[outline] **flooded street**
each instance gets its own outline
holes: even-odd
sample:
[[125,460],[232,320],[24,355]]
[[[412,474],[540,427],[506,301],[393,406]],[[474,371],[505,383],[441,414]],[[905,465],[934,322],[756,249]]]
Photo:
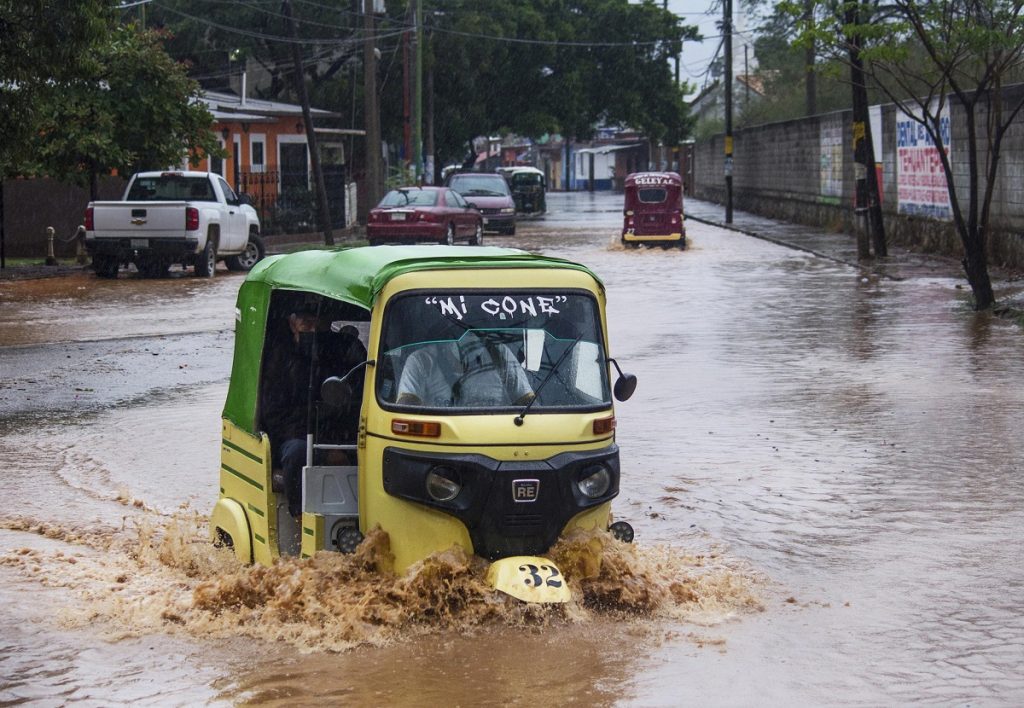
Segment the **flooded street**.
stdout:
[[[237,277],[102,281],[89,277],[0,283],[0,494],[8,503],[0,518],[0,703],[170,704],[509,705],[893,705],[1019,705],[1024,699],[1024,509],[1024,386],[1024,335],[1015,324],[969,311],[958,277],[882,280],[842,264],[690,220],[690,249],[621,249],[621,195],[550,194],[547,217],[520,222],[517,237],[485,236],[486,245],[509,245],[583,262],[607,285],[611,354],[640,380],[636,395],[616,408],[623,475],[613,513],[636,528],[635,554],[622,557],[650,578],[696,577],[688,604],[626,613],[573,612],[568,617],[501,614],[501,622],[484,622],[466,612],[439,623],[423,620],[422,595],[400,583],[390,585],[376,624],[344,615],[346,604],[370,606],[378,598],[337,582],[333,602],[315,608],[312,597],[277,609],[289,620],[255,629],[242,611],[197,612],[219,572],[248,583],[229,562],[196,540],[217,495],[220,418],[229,375]],[[344,574],[325,566],[320,581]],[[288,566],[295,579],[310,571]]]

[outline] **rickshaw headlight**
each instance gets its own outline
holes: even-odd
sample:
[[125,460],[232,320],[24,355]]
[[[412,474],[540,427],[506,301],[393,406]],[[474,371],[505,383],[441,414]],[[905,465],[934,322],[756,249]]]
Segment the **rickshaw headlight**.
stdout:
[[605,495],[608,491],[611,485],[611,475],[607,467],[600,465],[592,465],[583,469],[580,474],[577,485],[581,493],[588,498],[598,498]]
[[462,488],[460,476],[455,469],[445,466],[436,466],[429,471],[426,477],[426,490],[431,499],[440,502],[450,501],[458,495]]

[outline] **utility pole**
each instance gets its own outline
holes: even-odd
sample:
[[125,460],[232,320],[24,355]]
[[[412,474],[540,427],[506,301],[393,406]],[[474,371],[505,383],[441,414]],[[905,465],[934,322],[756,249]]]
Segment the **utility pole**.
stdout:
[[[867,94],[861,49],[861,37],[854,31],[847,39],[851,76],[854,162],[856,190],[855,195],[855,213],[857,217],[864,216],[863,229],[858,223],[857,234],[858,259],[870,259],[869,235],[877,258],[887,256],[887,249],[880,201]],[[845,11],[844,22],[847,27],[858,27],[862,22],[859,7],[852,5]]]
[[[402,54],[402,102],[403,110],[402,114],[403,138],[403,159],[411,166],[413,161],[412,154],[412,80],[411,76],[412,70],[410,53],[410,38],[412,33],[409,29],[401,34]],[[406,178],[403,174],[403,183]]]
[[380,146],[381,142],[381,134],[379,110],[377,95],[377,63],[375,49],[374,0],[363,0],[364,18],[364,103],[366,142],[365,208],[367,212],[380,200],[382,187]]
[[5,243],[6,235],[4,227],[4,174],[0,170],[0,269],[6,268],[6,260]]
[[725,68],[724,85],[725,119],[724,158],[725,185],[726,187],[725,222],[731,224],[733,220],[733,150],[732,117],[733,60],[732,49],[732,0],[723,0],[724,17],[723,22],[723,33]]
[[422,0],[415,0],[415,87],[413,137],[413,152],[415,168],[416,184],[422,184],[423,178],[423,147],[422,134],[423,112],[423,47],[422,18]]
[[308,153],[314,177],[317,200],[317,217],[324,239],[325,245],[334,245],[329,207],[314,125],[312,119],[308,94],[306,89],[297,32],[292,12],[290,0],[282,0],[282,12],[288,24],[291,38],[291,50],[295,80],[295,87],[300,99]]
[[744,104],[743,109],[744,113],[749,110],[750,92],[749,56],[748,55],[749,45],[744,41],[743,52],[744,50]]
[[436,172],[435,157],[434,126],[434,78],[432,65],[427,71],[426,78],[425,115],[426,131],[424,140],[425,160],[424,168],[426,184],[434,184]]
[[[680,82],[680,55],[682,51],[682,45],[680,41],[679,45],[673,45],[674,55],[674,69],[675,85],[678,86]],[[668,10],[668,0],[663,0],[663,9]]]
[[[805,49],[805,115],[810,116],[817,113],[816,96],[816,74],[814,68],[816,56],[816,44],[812,38]],[[814,0],[804,0],[804,21],[809,22],[813,18]]]

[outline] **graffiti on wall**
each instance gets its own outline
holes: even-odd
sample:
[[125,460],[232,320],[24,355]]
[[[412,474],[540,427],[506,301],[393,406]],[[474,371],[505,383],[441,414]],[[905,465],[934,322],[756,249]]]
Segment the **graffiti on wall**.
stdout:
[[[922,124],[917,120],[902,113],[896,113],[896,163],[898,202],[898,211],[902,214],[926,216],[938,219],[950,219],[952,214],[945,173],[943,169],[938,148]],[[948,107],[944,107],[939,122],[939,132],[943,151],[949,156],[951,145],[951,126]]]
[[820,126],[820,194],[823,201],[837,203],[842,195],[843,159],[843,123],[840,117],[822,119]]

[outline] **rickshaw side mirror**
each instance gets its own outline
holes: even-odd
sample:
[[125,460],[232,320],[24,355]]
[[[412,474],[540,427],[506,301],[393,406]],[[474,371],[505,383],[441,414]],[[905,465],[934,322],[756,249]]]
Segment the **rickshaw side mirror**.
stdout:
[[638,381],[636,376],[632,374],[623,372],[615,359],[610,357],[606,360],[613,365],[620,376],[616,381],[613,388],[613,394],[616,399],[620,401],[625,401],[629,399],[635,391]]
[[343,405],[349,401],[353,393],[352,388],[344,377],[329,377],[321,384],[321,399],[329,405],[338,407]]
[[375,360],[367,360],[356,365],[341,377],[333,376],[325,379],[321,385],[320,394],[321,400],[332,406],[342,406],[349,402],[354,393],[352,386],[348,380],[353,374],[367,366],[375,366]]
[[616,381],[614,385],[613,391],[615,398],[619,401],[625,401],[629,399],[635,391],[638,381],[635,375],[627,373],[622,373]]

